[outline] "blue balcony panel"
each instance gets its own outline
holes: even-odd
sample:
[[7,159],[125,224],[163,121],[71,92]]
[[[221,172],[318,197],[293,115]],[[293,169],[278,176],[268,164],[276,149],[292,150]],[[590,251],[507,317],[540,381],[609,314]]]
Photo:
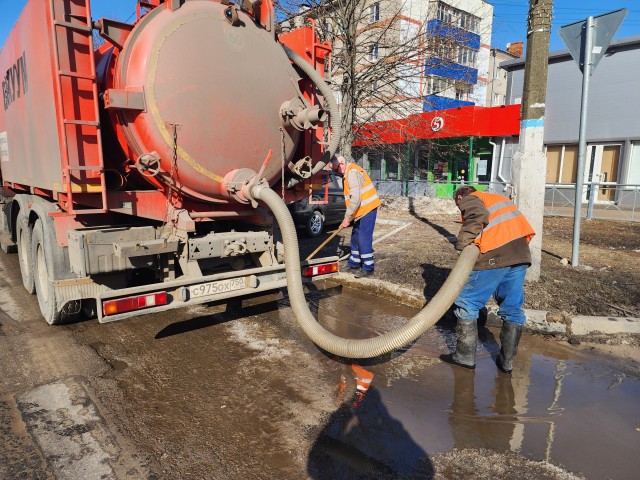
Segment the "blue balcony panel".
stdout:
[[435,75],[451,79],[464,81],[473,84],[477,84],[478,73],[477,69],[468,67],[451,62],[442,60],[434,57],[425,61],[425,75]]
[[451,98],[443,97],[435,95],[424,96],[423,107],[423,111],[427,112],[430,111],[441,110],[460,107],[469,106],[475,105],[475,103],[470,101],[466,101],[458,100]]
[[444,24],[440,20],[434,19],[427,22],[426,37],[442,37],[451,40],[460,45],[463,45],[479,51],[480,45],[480,37],[479,35],[459,28]]

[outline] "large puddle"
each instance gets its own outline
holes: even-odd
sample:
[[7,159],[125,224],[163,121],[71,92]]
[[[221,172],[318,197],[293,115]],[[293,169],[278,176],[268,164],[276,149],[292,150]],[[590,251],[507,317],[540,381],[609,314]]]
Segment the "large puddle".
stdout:
[[[640,385],[637,368],[605,357],[578,351],[573,346],[531,335],[523,335],[512,377],[499,373],[493,359],[498,349],[499,330],[495,328],[481,328],[476,371],[471,371],[441,363],[438,354],[447,353],[456,341],[451,325],[431,329],[409,349],[398,356],[373,364],[362,364],[375,375],[370,389],[358,404],[348,403],[330,419],[310,455],[309,471],[313,478],[381,478],[385,477],[430,478],[434,469],[433,460],[446,452],[459,454],[461,463],[473,463],[476,456],[507,462],[502,470],[495,465],[465,466],[449,471],[449,478],[489,478],[486,472],[507,471],[499,478],[520,478],[515,462],[549,466],[544,475],[531,474],[532,468],[521,465],[531,478],[570,478],[574,475],[600,479],[636,479],[640,466]],[[317,303],[319,321],[342,336],[363,337],[384,332],[412,317],[417,311],[344,288],[342,294],[324,298]],[[331,472],[330,476],[318,475],[319,471]],[[479,470],[469,476],[470,468]],[[493,451],[502,454],[491,458]]]

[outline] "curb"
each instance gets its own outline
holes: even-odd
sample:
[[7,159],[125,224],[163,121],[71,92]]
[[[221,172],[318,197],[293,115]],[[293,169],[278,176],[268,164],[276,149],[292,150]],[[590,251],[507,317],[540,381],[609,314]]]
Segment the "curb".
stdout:
[[[572,317],[564,317],[562,322],[557,322],[558,315],[552,315],[548,311],[540,310],[525,309],[527,320],[524,327],[529,331],[549,335],[558,335],[581,336],[598,333],[607,335],[622,334],[640,334],[640,318],[628,317],[614,317],[577,315]],[[341,272],[329,280],[341,285],[379,296],[383,296],[396,302],[411,307],[421,309],[426,303],[424,296],[416,290],[404,287],[385,281],[367,278],[357,279],[351,274]],[[501,320],[497,314],[497,306],[488,307],[487,322],[490,326],[501,326]]]
[[571,330],[574,335],[584,335],[599,332],[605,334],[625,333],[636,334],[640,333],[640,319],[631,317],[602,317],[576,316],[571,319]]

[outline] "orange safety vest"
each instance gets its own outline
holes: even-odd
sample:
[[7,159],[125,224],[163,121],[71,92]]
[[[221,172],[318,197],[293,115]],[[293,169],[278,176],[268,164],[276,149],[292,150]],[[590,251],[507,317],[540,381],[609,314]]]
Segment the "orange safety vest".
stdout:
[[359,171],[363,175],[365,182],[360,191],[360,205],[354,213],[354,218],[359,218],[365,215],[381,205],[377,192],[368,174],[359,166],[355,164],[348,164],[345,171],[343,184],[345,201],[346,206],[348,209],[351,200],[350,189],[348,182],[348,175],[350,171],[354,169]]
[[481,253],[486,253],[519,238],[525,237],[528,243],[535,234],[533,229],[524,216],[510,199],[501,195],[477,191],[470,194],[479,198],[483,203],[489,212],[489,222],[474,241],[479,247]]
[[374,377],[374,374],[368,371],[362,367],[356,364],[352,364],[352,368],[356,376],[356,385],[357,391],[363,394],[369,389],[371,384]]

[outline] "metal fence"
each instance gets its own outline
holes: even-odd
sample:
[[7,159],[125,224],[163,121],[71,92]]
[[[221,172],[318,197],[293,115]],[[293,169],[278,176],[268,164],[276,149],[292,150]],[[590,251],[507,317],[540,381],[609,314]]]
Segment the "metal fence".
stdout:
[[[585,183],[583,190],[582,216],[588,218],[630,221],[640,221],[640,184],[613,184]],[[423,196],[442,198],[452,198],[454,190],[464,184],[459,182],[443,183],[436,183],[423,180],[401,181],[388,180],[374,182],[379,195],[416,197]],[[545,201],[544,214],[552,216],[574,216],[575,196],[576,184],[566,184],[550,183],[545,185]],[[508,196],[511,192],[511,184],[502,182],[479,182],[470,184],[477,188],[494,193]]]
[[[640,221],[640,185],[634,184],[609,184],[589,183],[584,185],[582,195],[583,200],[582,209],[582,216],[588,219],[592,218],[629,221]],[[547,184],[545,191],[545,215],[574,216],[576,184]]]
[[481,190],[503,195],[507,195],[511,184],[500,182],[476,182],[474,183],[462,182],[437,183],[424,180],[411,180],[407,181],[385,180],[373,181],[379,195],[416,197],[423,196],[442,198],[453,198],[453,192],[459,187],[463,185],[472,185]]

